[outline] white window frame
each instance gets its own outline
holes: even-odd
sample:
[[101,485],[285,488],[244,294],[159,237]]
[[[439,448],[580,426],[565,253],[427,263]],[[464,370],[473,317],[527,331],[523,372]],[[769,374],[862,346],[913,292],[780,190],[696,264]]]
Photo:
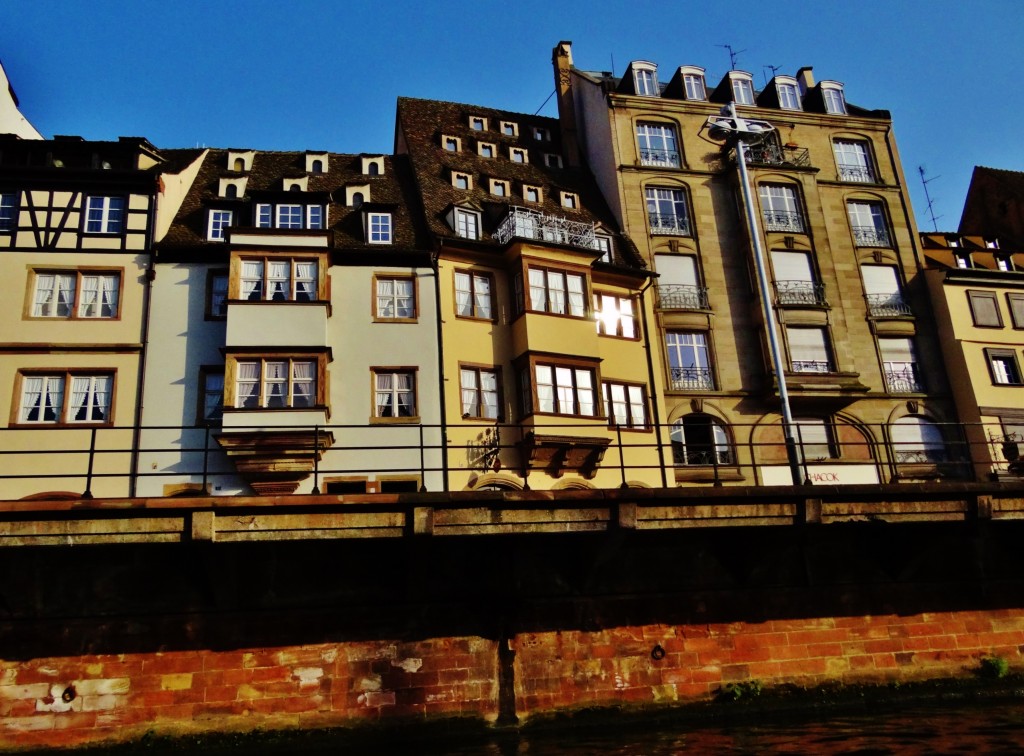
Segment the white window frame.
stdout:
[[612,427],[620,427],[635,430],[646,430],[649,426],[647,412],[646,390],[645,385],[619,381],[603,381],[602,386],[602,394],[604,413]]
[[0,233],[6,233],[14,231],[16,227],[17,215],[17,195],[13,192],[2,192],[0,195]]
[[[19,376],[21,382],[18,415],[18,423],[29,425],[86,425],[109,424],[112,420],[112,399],[114,391],[114,372],[91,374],[66,371],[48,373],[23,373]],[[99,417],[76,417],[84,410],[89,416],[99,413]],[[29,416],[34,412],[40,412],[36,419]]]
[[495,369],[462,364],[460,368],[460,398],[463,418],[498,420],[501,415],[501,388],[499,372]]
[[758,192],[766,231],[777,231],[795,233],[805,233],[804,219],[796,188],[786,184],[772,184],[764,183],[758,185]]
[[598,417],[596,371],[592,368],[573,365],[565,365],[546,363],[535,363],[533,367],[533,373],[536,401],[533,411],[539,414],[550,414],[580,417]]
[[780,108],[788,110],[802,110],[801,102],[797,83],[785,81],[786,82],[776,82],[776,89]]
[[849,200],[847,204],[848,215],[856,246],[883,247],[890,248],[892,244],[883,206],[880,201],[856,200]]
[[870,153],[869,145],[865,140],[843,139],[836,139],[833,143],[834,152],[839,180],[846,182],[873,183],[877,181]]
[[842,86],[822,86],[822,94],[826,113],[842,115],[846,115],[848,111],[846,105],[844,91]]
[[634,84],[634,90],[636,95],[643,96],[656,97],[660,95],[657,78],[657,72],[656,67],[649,65],[640,65],[634,64],[633,72]]
[[650,233],[684,236],[692,236],[691,227],[688,209],[688,198],[686,192],[681,188],[658,186],[650,186],[645,189],[645,197],[647,208]]
[[226,237],[224,230],[232,225],[233,217],[233,211],[221,209],[209,209],[208,218],[207,239],[211,241],[224,241]]
[[711,362],[710,349],[706,333],[697,331],[667,331],[665,335],[665,346],[668,357],[669,377],[669,390],[680,391],[700,391],[715,390],[715,377]]
[[369,212],[367,215],[367,241],[369,244],[386,245],[391,244],[393,239],[392,213],[388,212]]
[[646,122],[638,122],[636,128],[638,149],[640,164],[646,166],[669,167],[679,168],[681,164],[681,155],[675,129],[671,124]]
[[455,208],[454,214],[455,230],[457,237],[469,239],[480,239],[480,214],[475,211],[463,208]]
[[382,275],[375,278],[375,317],[379,320],[413,320],[417,317],[416,294],[416,279],[406,276],[388,276]]
[[734,73],[729,75],[733,101],[738,105],[755,105],[753,82],[751,77],[741,76]]
[[529,266],[528,271],[530,311],[561,315],[577,318],[584,318],[588,315],[586,305],[587,281],[585,275],[557,269]]
[[694,72],[683,72],[682,76],[683,80],[685,95],[687,100],[704,101],[707,99],[704,75]]
[[84,232],[90,234],[96,234],[115,235],[123,233],[126,226],[125,219],[127,211],[127,203],[124,196],[111,196],[91,195],[86,198],[86,206]]
[[[234,408],[241,409],[275,410],[280,409],[308,409],[318,405],[319,360],[315,357],[303,356],[267,356],[251,357],[247,356],[234,359],[235,385]],[[248,390],[243,391],[243,387],[255,387],[255,394]],[[255,366],[256,370],[250,370],[247,366]],[[280,371],[280,366],[286,366],[284,370]],[[306,371],[309,375],[300,375]]]
[[984,350],[988,364],[993,384],[1001,386],[1019,386],[1024,384],[1016,351],[1012,349],[998,349],[993,348]]
[[[239,299],[243,301],[298,302],[312,302],[319,300],[319,262],[316,258],[244,257],[239,260]],[[282,265],[287,266],[283,275],[281,270]]]

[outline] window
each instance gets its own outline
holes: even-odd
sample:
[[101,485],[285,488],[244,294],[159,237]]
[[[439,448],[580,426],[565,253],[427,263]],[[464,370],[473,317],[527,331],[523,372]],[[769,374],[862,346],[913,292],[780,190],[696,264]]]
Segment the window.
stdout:
[[[260,203],[256,205],[256,227],[261,228],[297,229],[318,230],[324,228],[324,206],[317,205]],[[362,202],[356,203],[354,194],[352,204],[357,206]]]
[[367,217],[368,229],[367,241],[371,244],[390,244],[392,241],[392,218],[391,213],[370,212]]
[[545,153],[545,166],[553,168],[562,168],[562,160],[561,155],[550,153]]
[[485,118],[479,117],[471,117],[469,118],[470,128],[475,131],[481,131],[486,130],[487,126],[487,122]]
[[612,256],[612,245],[610,237],[602,235],[595,235],[594,240],[593,247],[601,252],[601,255],[599,259],[600,262],[610,263],[613,261]]
[[493,301],[492,297],[493,281],[490,274],[455,271],[455,303],[457,316],[484,319],[489,320],[493,319]]
[[801,110],[801,105],[798,91],[796,85],[791,83],[778,82],[776,85],[780,108],[792,110]]
[[1003,324],[995,292],[968,290],[967,295],[974,325],[980,327],[994,327],[1001,328]]
[[460,151],[460,141],[458,137],[445,136],[442,138],[444,149],[447,151],[452,152],[456,152]]
[[531,267],[528,269],[530,310],[582,318],[586,316],[585,305],[585,288],[583,275],[548,269]]
[[236,384],[235,407],[240,408],[301,408],[314,406],[317,402],[317,361],[306,358],[262,358],[258,359],[238,359],[236,365]]
[[468,173],[452,172],[452,184],[456,189],[467,190],[472,189],[472,180]]
[[375,317],[379,320],[410,320],[416,318],[415,279],[402,277],[378,277],[376,281],[376,298]]
[[657,304],[662,309],[698,310],[709,308],[706,289],[700,285],[700,281],[697,260],[694,256],[682,255],[655,254],[655,267],[659,275],[657,282]]
[[200,383],[201,389],[199,411],[199,422],[209,421],[219,422],[223,415],[224,399],[224,367],[207,368],[203,367],[200,373]]
[[231,226],[233,215],[231,210],[215,210],[209,210],[207,238],[211,241],[223,241],[225,238],[225,229]]
[[856,246],[868,246],[887,247],[892,246],[886,224],[882,205],[877,202],[853,201],[848,203],[848,213]]
[[640,163],[645,166],[680,167],[680,157],[674,128],[670,125],[650,123],[637,123],[637,135]]
[[826,88],[823,87],[822,91],[826,112],[830,114],[845,114],[847,113],[843,90],[839,88],[832,87]]
[[797,233],[804,233],[804,227],[802,215],[798,204],[796,191],[794,186],[763,184],[758,187],[759,194],[766,231],[773,231]]
[[508,136],[518,136],[518,130],[517,125],[515,122],[503,121],[500,124],[500,129],[502,134]]
[[687,73],[683,75],[683,80],[685,91],[686,100],[706,100],[706,93],[704,79],[702,75],[694,73]]
[[913,339],[908,337],[885,337],[878,340],[887,391],[891,393],[914,393],[924,391],[923,386],[920,378]]
[[495,155],[495,146],[490,143],[478,143],[478,153],[481,157],[488,158],[493,158]]
[[523,190],[523,197],[527,202],[536,203],[541,202],[542,193],[540,187],[524,185]]
[[706,334],[698,332],[684,332],[668,331],[665,336],[669,367],[669,389],[676,391],[706,391],[714,389],[714,377],[710,365],[710,358]]
[[6,232],[14,230],[16,225],[16,195],[13,193],[0,193],[0,232]]
[[810,257],[807,253],[772,250],[771,256],[777,305],[809,306],[824,306],[826,302],[824,295],[824,286],[816,281]]
[[528,162],[528,157],[526,149],[512,147],[510,150],[510,158],[512,162],[524,164]]
[[324,161],[321,159],[314,159],[310,166],[310,172],[314,174],[322,174],[323,172]]
[[227,271],[219,270],[213,270],[208,272],[207,285],[207,292],[206,315],[208,319],[226,318],[229,286],[229,275]]
[[509,182],[503,180],[491,179],[490,184],[491,194],[495,196],[504,197],[508,196],[509,192]]
[[113,375],[79,375],[67,373],[41,375],[31,374],[21,374],[21,403],[19,417],[20,423],[39,424],[108,423],[111,419],[110,415]]
[[820,327],[800,327],[786,326],[786,330],[789,346],[791,365],[791,371],[798,373],[830,373],[833,369],[826,330]]
[[993,383],[1001,385],[1022,385],[1021,373],[1019,367],[1016,354],[1013,350],[1003,349],[984,349],[987,358]]
[[542,364],[535,364],[534,371],[536,386],[536,412],[541,413],[592,417],[596,416],[594,371],[588,368]]
[[125,201],[124,197],[102,196],[89,196],[86,202],[86,218],[85,231],[89,233],[112,234],[120,234],[124,227],[124,219]]
[[1012,259],[1009,255],[1003,254],[994,255],[994,260],[997,270],[1004,271],[1013,271],[1014,269]]
[[869,315],[873,317],[888,317],[909,316],[914,313],[904,299],[897,269],[891,266],[875,265],[862,265],[861,269]]
[[891,428],[895,463],[933,463],[946,461],[945,444],[940,426],[930,420],[919,416],[907,416],[897,420]]
[[224,190],[224,196],[230,199],[234,199],[238,197],[238,186],[234,183],[230,183],[225,185]]
[[876,181],[871,161],[869,157],[869,150],[867,142],[848,140],[835,140],[834,145],[834,152],[838,170],[838,176],[841,181],[871,183]]
[[676,465],[731,465],[735,463],[733,454],[725,427],[716,419],[704,413],[693,413],[673,422],[670,436],[673,454],[673,460]]
[[645,391],[642,385],[627,384],[618,382],[603,382],[604,412],[609,421],[609,425],[635,429],[644,429],[648,428]]
[[533,127],[533,136],[536,141],[550,141],[550,134],[547,128],[540,127]]
[[382,369],[374,369],[375,402],[374,409],[374,416],[378,418],[412,418],[417,416],[417,411],[415,387],[415,372],[410,370]]
[[578,197],[575,193],[565,192],[561,192],[561,206],[568,209],[577,209],[579,205]]
[[839,456],[834,440],[833,430],[831,424],[820,418],[795,418],[794,423],[794,431],[798,457],[801,462],[812,462],[835,458]]
[[114,318],[118,316],[120,273],[66,272],[36,271],[32,317],[57,318]]
[[647,187],[645,191],[650,232],[652,234],[662,234],[691,236],[686,195],[682,189],[677,189],[654,187]]
[[495,370],[476,367],[462,366],[460,370],[460,378],[462,413],[463,418],[499,419],[499,379],[498,374]]
[[265,258],[261,259],[245,259],[241,260],[240,299],[248,301],[259,301],[263,300],[280,302],[285,301],[309,302],[318,300],[318,262],[313,260],[276,259]]
[[752,80],[743,76],[731,74],[731,82],[734,102],[739,105],[754,105],[754,98]]
[[956,267],[960,269],[968,269],[973,267],[970,253],[966,252],[959,252],[954,254]]
[[635,94],[643,96],[658,96],[659,93],[658,88],[656,72],[655,68],[648,68],[634,68],[634,74]]
[[479,239],[479,215],[472,211],[460,208],[456,208],[454,213],[455,221],[455,230],[458,237],[469,239]]
[[597,318],[596,323],[598,334],[628,338],[637,338],[634,312],[634,303],[631,297],[623,297],[607,294],[594,294],[594,307]]
[[1008,308],[1010,312],[1014,329],[1024,329],[1024,294],[1017,294],[1009,293],[1006,295]]

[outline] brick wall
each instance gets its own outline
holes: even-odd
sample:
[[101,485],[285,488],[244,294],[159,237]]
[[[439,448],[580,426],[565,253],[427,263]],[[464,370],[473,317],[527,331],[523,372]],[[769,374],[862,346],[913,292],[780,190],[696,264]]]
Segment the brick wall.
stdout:
[[[415,720],[460,716],[496,721],[499,710],[498,643],[480,638],[465,637],[403,642],[348,642],[265,649],[98,655],[0,662],[0,744],[8,746],[64,746],[137,737],[150,730],[162,734],[280,728],[341,726],[388,718]],[[567,708],[600,705],[659,704],[707,699],[726,683],[757,679],[767,686],[784,683],[812,685],[826,681],[873,682],[967,675],[984,655],[997,654],[1020,666],[1024,649],[1024,608],[897,615],[773,620],[757,623],[646,625],[585,632],[579,630],[521,633],[511,639],[516,712],[521,721],[533,714]]]

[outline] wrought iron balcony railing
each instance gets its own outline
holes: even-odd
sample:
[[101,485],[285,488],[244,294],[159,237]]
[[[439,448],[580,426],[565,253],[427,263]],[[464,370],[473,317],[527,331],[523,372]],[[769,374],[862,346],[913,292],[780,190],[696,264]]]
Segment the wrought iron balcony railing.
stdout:
[[690,226],[688,217],[672,214],[649,213],[650,234],[690,236],[691,234]]
[[795,373],[829,373],[833,372],[832,363],[828,360],[791,360],[791,370]]
[[825,285],[814,281],[798,280],[780,280],[775,282],[776,300],[779,305],[814,306],[826,306],[827,302],[825,298]]
[[735,465],[735,458],[731,448],[720,446],[713,449],[709,448],[686,448],[683,444],[673,443],[673,461],[675,465],[698,466],[727,465]]
[[709,309],[706,288],[690,285],[661,284],[657,286],[657,296],[658,306],[662,309],[695,310]]
[[515,237],[538,240],[586,248],[593,248],[595,244],[595,224],[569,220],[563,217],[551,215],[519,207],[511,206],[508,214],[493,234],[495,239],[503,245]]
[[891,243],[888,231],[884,228],[880,228],[872,226],[853,226],[853,233],[856,245],[861,246],[891,247]]
[[804,225],[801,213],[794,211],[770,210],[766,208],[763,212],[765,227],[767,231],[777,231],[799,233],[804,233]]
[[855,165],[844,165],[840,164],[838,167],[839,177],[841,181],[867,183],[875,183],[876,181],[873,171],[870,167]]
[[897,464],[929,464],[946,462],[949,457],[946,449],[940,447],[920,448],[911,449],[905,448],[900,448],[901,444],[896,444],[894,451],[894,459]]
[[913,312],[909,305],[904,301],[900,293],[866,294],[869,315],[873,317],[895,317],[912,316]]
[[766,142],[761,144],[747,146],[746,151],[748,164],[780,166],[810,167],[809,152],[806,148],[782,147],[771,142]]
[[714,379],[712,370],[708,368],[688,367],[689,368],[673,367],[670,371],[670,382],[672,390],[683,391],[708,391],[714,389]]
[[884,374],[887,388],[890,393],[919,393],[924,391],[924,388],[916,366],[900,369],[885,370]]
[[680,156],[678,151],[674,150],[647,148],[640,148],[640,154],[641,164],[645,166],[670,167],[680,167]]

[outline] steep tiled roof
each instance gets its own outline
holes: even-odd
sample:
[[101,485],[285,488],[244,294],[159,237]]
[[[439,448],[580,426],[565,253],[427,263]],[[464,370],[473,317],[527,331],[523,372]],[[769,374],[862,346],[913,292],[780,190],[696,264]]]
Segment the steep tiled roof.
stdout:
[[[314,195],[328,207],[327,228],[332,231],[333,245],[335,249],[361,249],[381,252],[427,248],[428,240],[420,222],[415,190],[407,158],[384,156],[384,172],[379,175],[362,174],[362,158],[379,156],[328,153],[327,170],[322,173],[306,173],[306,152],[272,152],[254,151],[251,171],[233,171],[228,166],[228,149],[210,149],[164,240],[159,245],[160,249],[177,250],[203,248],[220,249],[224,243],[206,241],[207,208],[211,207],[235,209],[236,226],[252,227],[256,201],[304,201]],[[369,185],[368,205],[392,212],[393,243],[386,247],[365,242],[361,209],[344,205],[346,185]],[[245,193],[236,200],[218,196],[219,179],[248,177]],[[165,154],[176,169],[181,170],[200,150],[166,150]],[[302,193],[284,192],[282,179],[308,177],[307,191]]]
[[[614,239],[613,259],[620,265],[642,267],[643,263],[633,243],[619,232],[618,226],[592,176],[586,168],[552,167],[545,165],[545,154],[562,155],[558,119],[510,112],[480,106],[409,98],[398,98],[399,149],[407,148],[423,202],[427,227],[439,239],[457,238],[445,217],[452,205],[467,205],[483,210],[482,242],[492,242],[491,235],[513,205],[576,221],[600,224]],[[452,184],[451,171],[469,173],[473,180],[471,190],[456,189]],[[511,183],[509,196],[501,197],[490,193],[489,179],[507,180]],[[527,203],[523,198],[523,184],[541,187],[543,202]],[[579,196],[579,207],[573,210],[559,204],[562,190]],[[508,153],[511,147],[527,149],[527,163],[512,162]],[[461,149],[456,152],[444,150],[442,135],[461,139]],[[496,156],[489,158],[478,155],[478,142],[496,144]],[[482,131],[471,129],[470,116],[486,118],[488,129]],[[502,121],[517,123],[518,135],[503,135],[500,126]],[[533,134],[536,127],[550,135],[550,140],[537,140]]]

